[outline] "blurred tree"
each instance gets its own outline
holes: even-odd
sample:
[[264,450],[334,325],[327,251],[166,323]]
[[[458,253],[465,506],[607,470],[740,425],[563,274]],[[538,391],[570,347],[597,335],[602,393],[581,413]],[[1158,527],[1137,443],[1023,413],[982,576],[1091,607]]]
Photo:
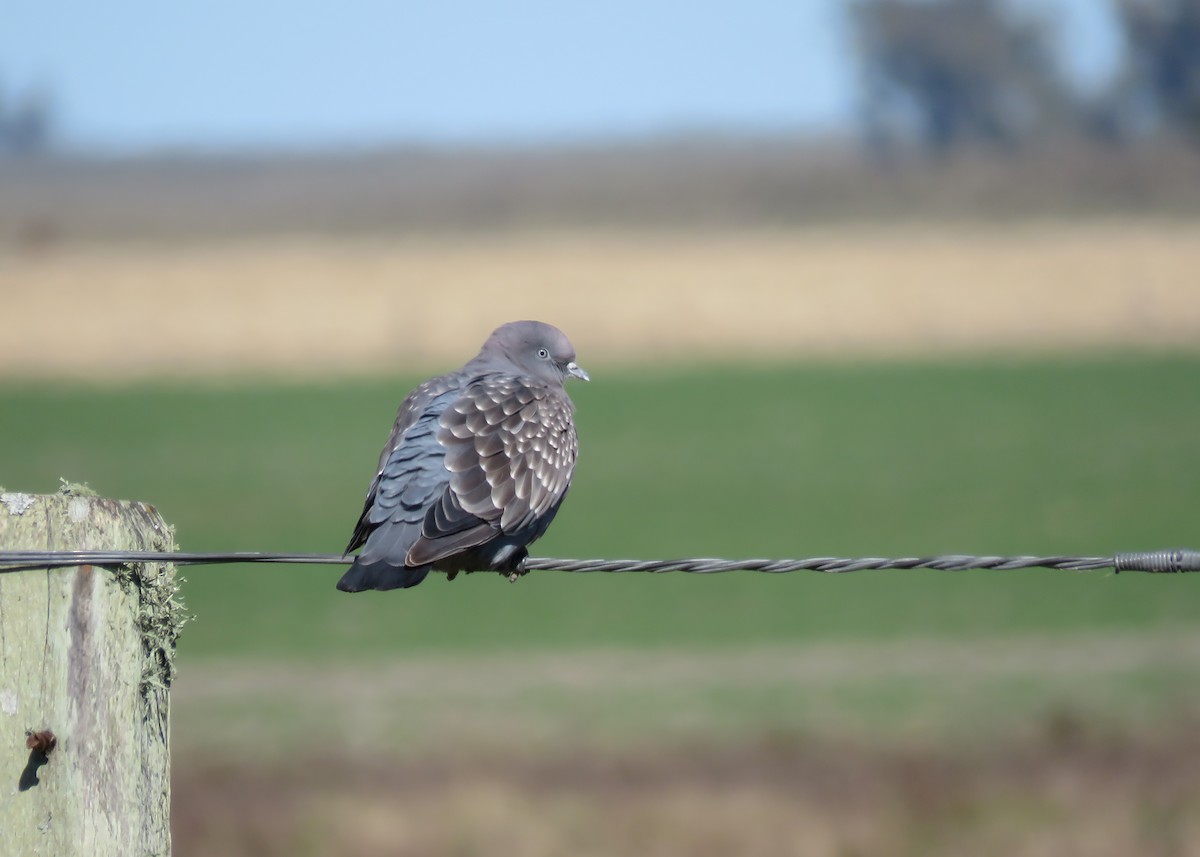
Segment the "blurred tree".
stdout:
[[41,153],[49,149],[51,141],[53,107],[51,98],[46,90],[38,88],[32,89],[19,99],[10,99],[4,87],[0,84],[0,156],[23,156]]
[[863,73],[864,94],[862,120],[868,146],[878,155],[888,155],[901,140],[917,138],[929,152],[939,156],[966,142],[980,142],[999,147],[1011,147],[1053,124],[1061,124],[1072,115],[1071,100],[1051,59],[1045,20],[1015,18],[999,0],[860,0],[851,9]]
[[1124,33],[1126,45],[1125,69],[1106,99],[1106,110],[1113,124],[1125,132],[1146,124],[1181,134],[1200,145],[1200,0],[1117,0],[1118,19]]

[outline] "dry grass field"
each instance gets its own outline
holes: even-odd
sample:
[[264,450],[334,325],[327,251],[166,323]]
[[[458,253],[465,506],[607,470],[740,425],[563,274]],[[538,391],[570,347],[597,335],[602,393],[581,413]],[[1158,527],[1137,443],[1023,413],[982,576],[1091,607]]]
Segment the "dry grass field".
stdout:
[[200,761],[174,780],[174,827],[178,854],[273,856],[338,854],[346,857],[462,855],[709,857],[854,857],[961,857],[1196,857],[1200,852],[1200,746],[1193,723],[1146,735],[1097,734],[1068,717],[1049,722],[1044,733],[1019,746],[986,746],[953,755],[938,750],[886,749],[766,736],[722,746],[708,744],[599,754],[580,752],[550,758],[515,754],[410,762],[324,757],[261,770]]
[[584,363],[819,356],[835,358],[977,351],[1031,353],[1119,347],[1193,348],[1200,340],[1200,222],[1151,220],[1031,221],[1007,226],[953,225],[840,226],[732,231],[561,232],[384,238],[293,237],[204,245],[64,245],[0,255],[0,289],[7,321],[0,377],[100,377],[257,374],[304,377],[419,370],[454,363],[499,321],[530,316],[554,321],[571,333]]

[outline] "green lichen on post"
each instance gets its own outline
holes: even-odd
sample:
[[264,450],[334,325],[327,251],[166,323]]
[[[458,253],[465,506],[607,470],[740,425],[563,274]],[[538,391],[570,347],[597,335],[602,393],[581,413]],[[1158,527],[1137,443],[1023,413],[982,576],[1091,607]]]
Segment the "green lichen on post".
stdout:
[[[153,688],[168,688],[176,675],[175,659],[177,639],[183,627],[191,617],[182,601],[180,590],[183,578],[177,574],[164,574],[160,564],[140,564],[132,576],[136,581],[141,593],[138,620],[142,635],[145,658],[141,687],[143,694]],[[163,547],[150,548],[154,550],[175,550],[173,539],[168,537]],[[157,573],[149,573],[156,566]]]
[[[190,618],[180,594],[183,579],[173,567],[163,563],[130,563],[114,567],[113,580],[128,591],[136,590],[138,597],[137,623],[142,635],[144,658],[140,688],[144,695],[155,689],[169,688],[176,674],[175,658],[177,640],[182,628]],[[172,552],[177,550],[173,527],[165,523],[154,507],[144,503],[131,503],[127,506],[145,525],[139,527],[144,539],[142,550],[156,552]],[[76,493],[77,486],[64,482],[61,494],[69,496],[95,496],[94,493],[81,495]]]
[[[177,640],[182,628],[190,618],[183,603],[180,593],[182,578],[177,573],[167,573],[163,564],[145,563],[123,567],[124,574],[118,573],[118,579],[137,585],[139,592],[138,624],[141,630],[145,657],[141,687],[143,694],[154,688],[165,688],[170,686],[176,674],[175,657]],[[163,530],[161,539],[157,539],[146,549],[157,551],[175,551],[174,530],[168,526]]]
[[90,497],[99,497],[98,493],[85,483],[74,483],[64,478],[60,477],[60,481],[59,494],[71,496]]

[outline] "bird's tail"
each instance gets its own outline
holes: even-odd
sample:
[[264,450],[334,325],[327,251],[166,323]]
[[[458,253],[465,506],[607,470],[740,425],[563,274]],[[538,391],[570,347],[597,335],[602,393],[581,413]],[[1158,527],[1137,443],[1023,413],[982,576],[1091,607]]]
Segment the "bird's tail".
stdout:
[[431,566],[425,565],[414,567],[393,565],[382,560],[364,563],[358,557],[337,583],[337,589],[347,592],[357,592],[371,590],[388,590],[413,587],[422,582],[429,572]]

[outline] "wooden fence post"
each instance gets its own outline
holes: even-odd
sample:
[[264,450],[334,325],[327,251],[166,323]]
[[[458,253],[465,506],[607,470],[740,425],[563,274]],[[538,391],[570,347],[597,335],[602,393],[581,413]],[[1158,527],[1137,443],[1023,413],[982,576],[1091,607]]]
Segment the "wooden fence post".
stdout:
[[[184,617],[173,564],[146,564],[114,569],[90,567],[0,573],[0,791],[0,851],[6,854],[112,857],[170,855],[170,771],[168,706],[176,636]],[[98,498],[69,488],[56,495],[0,494],[0,549],[174,550],[172,530],[151,505]],[[43,729],[53,734],[57,742],[49,749]]]

